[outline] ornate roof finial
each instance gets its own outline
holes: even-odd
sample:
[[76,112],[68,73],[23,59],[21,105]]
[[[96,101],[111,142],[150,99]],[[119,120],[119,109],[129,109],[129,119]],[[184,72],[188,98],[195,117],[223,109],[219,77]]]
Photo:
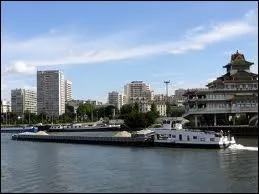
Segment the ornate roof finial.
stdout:
[[237,49],[236,54],[239,54],[238,50]]

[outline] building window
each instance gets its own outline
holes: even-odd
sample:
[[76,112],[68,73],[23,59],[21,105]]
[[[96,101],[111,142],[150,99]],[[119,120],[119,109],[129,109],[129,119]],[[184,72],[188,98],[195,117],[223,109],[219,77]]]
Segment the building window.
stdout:
[[197,139],[197,136],[193,136],[193,139]]
[[205,141],[205,138],[200,138],[200,141]]
[[210,141],[214,142],[215,140],[215,138],[210,138]]

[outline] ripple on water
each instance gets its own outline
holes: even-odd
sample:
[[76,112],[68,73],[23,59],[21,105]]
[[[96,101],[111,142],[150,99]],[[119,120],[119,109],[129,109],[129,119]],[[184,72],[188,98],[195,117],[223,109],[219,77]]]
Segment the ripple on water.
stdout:
[[258,152],[242,149],[203,150],[197,149],[157,148],[143,148],[127,147],[82,145],[28,142],[18,142],[7,139],[1,140],[1,155],[2,159],[1,170],[4,175],[1,180],[2,192],[160,192],[257,192],[258,188]]

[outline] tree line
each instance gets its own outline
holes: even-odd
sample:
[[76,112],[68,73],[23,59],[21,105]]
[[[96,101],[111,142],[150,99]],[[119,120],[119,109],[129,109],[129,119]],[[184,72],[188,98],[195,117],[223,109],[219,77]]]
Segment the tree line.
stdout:
[[[140,107],[138,103],[132,104],[126,104],[122,106],[120,110],[119,110],[113,105],[102,106],[98,107],[91,104],[86,103],[84,104],[80,104],[76,111],[73,106],[65,105],[65,113],[59,116],[54,116],[43,113],[37,115],[26,110],[22,117],[12,112],[6,113],[1,113],[1,125],[14,125],[29,124],[33,125],[38,123],[47,124],[53,123],[54,124],[59,124],[79,122],[93,122],[97,121],[101,118],[108,120],[109,119],[124,119],[125,125],[133,129],[145,128],[155,123],[156,120],[159,116],[159,114],[154,103],[151,106],[151,110],[145,113],[140,111]],[[184,107],[178,107],[173,105],[167,104],[167,116],[180,117],[184,112]]]

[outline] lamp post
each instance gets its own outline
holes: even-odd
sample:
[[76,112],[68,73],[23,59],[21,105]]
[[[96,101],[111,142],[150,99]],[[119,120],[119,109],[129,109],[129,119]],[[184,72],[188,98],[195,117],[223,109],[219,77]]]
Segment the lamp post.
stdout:
[[30,110],[29,112],[29,126],[30,124]]
[[19,122],[21,118],[20,116],[17,117],[18,119]]
[[74,113],[76,114],[75,117],[75,123],[77,123],[77,112],[78,106],[74,106]]

